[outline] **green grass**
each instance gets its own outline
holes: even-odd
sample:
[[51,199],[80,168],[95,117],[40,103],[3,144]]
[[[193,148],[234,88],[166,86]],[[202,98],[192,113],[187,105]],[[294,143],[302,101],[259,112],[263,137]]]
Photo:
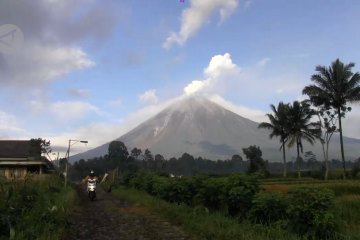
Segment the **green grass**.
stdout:
[[67,219],[76,199],[75,191],[71,187],[63,188],[63,181],[55,175],[47,175],[39,177],[34,176],[30,177],[25,180],[10,182],[0,182],[0,231],[0,239],[60,239],[67,225]]
[[261,225],[255,225],[245,221],[241,222],[233,218],[228,217],[220,212],[208,213],[204,208],[192,208],[182,204],[180,205],[169,203],[140,191],[121,187],[113,190],[113,194],[119,197],[126,199],[134,204],[146,207],[147,208],[166,219],[173,224],[180,225],[194,239],[214,239],[223,240],[234,239],[245,240],[251,239],[255,240],[266,239],[289,240],[302,239],[289,233],[281,228],[280,224],[268,227]]
[[337,198],[336,201],[335,207],[339,217],[342,221],[342,226],[345,231],[346,232],[344,234],[348,237],[352,239],[360,239],[360,195],[358,194],[350,194],[348,195],[344,195],[340,197]]
[[[271,226],[258,225],[252,224],[247,221],[240,222],[233,218],[231,218],[220,212],[213,212],[209,213],[203,208],[198,207],[194,209],[185,205],[178,205],[169,203],[140,191],[122,187],[114,190],[114,194],[136,204],[146,207],[174,224],[181,225],[185,231],[191,235],[195,239],[276,239],[301,239],[301,238],[288,232],[278,223]],[[261,182],[265,191],[277,191],[285,193],[292,189],[300,188],[304,187],[321,189],[326,188],[333,190],[335,194],[335,205],[331,212],[333,213],[341,228],[339,239],[360,239],[360,180],[331,180],[327,181],[310,179],[303,179],[300,181],[297,179],[290,179],[286,180],[280,179],[268,179]]]
[[284,180],[277,181],[274,179],[270,179],[263,182],[263,186],[266,191],[271,191],[286,192],[292,189],[306,187],[321,189],[326,188],[333,190],[335,194],[335,208],[333,211],[340,223],[341,228],[345,239],[360,239],[360,180],[330,180],[326,181],[320,180],[306,180],[296,181],[293,179],[289,181],[282,181]]

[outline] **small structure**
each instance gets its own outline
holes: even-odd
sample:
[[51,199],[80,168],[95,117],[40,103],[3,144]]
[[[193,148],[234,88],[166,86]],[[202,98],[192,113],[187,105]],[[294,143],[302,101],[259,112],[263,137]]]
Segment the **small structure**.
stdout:
[[34,146],[34,143],[29,140],[0,140],[0,176],[3,176],[7,179],[15,179],[24,178],[27,173],[35,173],[42,174],[51,164],[46,158],[41,156],[41,151],[39,151],[40,146]]

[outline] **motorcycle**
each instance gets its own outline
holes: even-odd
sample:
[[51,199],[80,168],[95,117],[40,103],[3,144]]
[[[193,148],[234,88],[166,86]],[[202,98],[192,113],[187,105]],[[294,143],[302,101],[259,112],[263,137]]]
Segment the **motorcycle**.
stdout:
[[93,202],[96,197],[96,184],[97,180],[95,179],[88,179],[87,187],[88,195],[89,199]]

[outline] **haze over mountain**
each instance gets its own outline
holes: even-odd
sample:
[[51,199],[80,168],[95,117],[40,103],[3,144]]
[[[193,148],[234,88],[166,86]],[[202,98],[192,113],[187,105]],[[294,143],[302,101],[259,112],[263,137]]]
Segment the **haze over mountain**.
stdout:
[[[282,161],[282,156],[279,150],[280,144],[278,138],[269,139],[269,130],[263,129],[258,129],[258,123],[245,118],[226,109],[202,96],[190,96],[171,105],[153,117],[122,136],[113,140],[118,140],[124,142],[129,151],[134,147],[140,148],[144,151],[147,147],[154,154],[160,154],[167,158],[180,156],[186,152],[196,157],[201,157],[214,160],[221,159],[229,159],[232,155],[237,154],[242,155],[242,149],[251,145],[256,145],[260,147],[263,153],[263,158],[272,161]],[[344,138],[346,155],[346,159],[353,159],[360,156],[360,139]],[[70,160],[88,159],[105,155],[107,153],[109,142],[98,147],[83,153],[72,156]],[[330,158],[339,158],[340,154],[339,138],[336,134],[331,142],[329,152]],[[317,160],[322,160],[322,152],[320,143],[316,143],[314,146],[304,143],[304,151],[313,151],[317,156]],[[290,161],[296,155],[295,148],[288,150],[287,159]]]

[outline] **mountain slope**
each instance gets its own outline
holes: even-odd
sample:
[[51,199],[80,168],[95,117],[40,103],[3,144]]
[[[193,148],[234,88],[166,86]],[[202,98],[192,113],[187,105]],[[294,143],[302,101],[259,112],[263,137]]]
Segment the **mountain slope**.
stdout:
[[[186,152],[196,157],[200,156],[211,159],[225,159],[230,157],[234,154],[242,154],[242,148],[252,145],[256,145],[260,147],[263,152],[263,157],[271,161],[282,161],[281,153],[279,150],[280,144],[278,139],[269,139],[269,134],[268,130],[262,129],[258,129],[258,123],[242,117],[214,103],[203,97],[189,97],[175,103],[162,111],[152,118],[144,122],[129,132],[117,139],[124,142],[130,151],[134,146],[143,149],[149,148],[153,154],[160,153],[166,158],[179,157]],[[357,149],[360,145],[360,140],[356,139],[345,138],[345,145],[348,158],[355,158],[360,156],[360,151]],[[76,155],[71,159],[75,160],[82,158],[86,159],[107,154],[108,143],[84,153]],[[304,144],[304,151],[313,151],[318,157],[318,159],[322,159],[322,152],[320,144],[316,144],[314,147]],[[339,151],[338,141],[333,141],[330,145],[330,156],[339,158],[338,150]],[[295,154],[295,150],[290,150],[288,156],[289,161]],[[339,139],[335,135],[334,140]]]

